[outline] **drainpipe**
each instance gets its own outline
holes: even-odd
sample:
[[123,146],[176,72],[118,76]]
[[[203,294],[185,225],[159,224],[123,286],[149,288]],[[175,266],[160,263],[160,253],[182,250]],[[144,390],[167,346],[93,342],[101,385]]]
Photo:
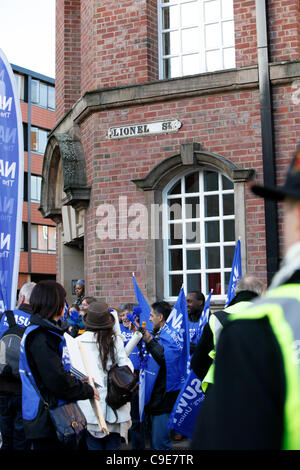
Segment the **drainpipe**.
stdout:
[[[268,47],[267,17],[266,10],[266,0],[256,0],[256,16],[257,38],[258,64],[261,124],[263,167],[263,176],[265,185],[275,185],[276,183],[273,127],[271,94],[269,72]],[[267,275],[268,286],[273,276],[278,269],[279,263],[278,221],[277,205],[276,201],[265,200],[265,221],[266,243]]]

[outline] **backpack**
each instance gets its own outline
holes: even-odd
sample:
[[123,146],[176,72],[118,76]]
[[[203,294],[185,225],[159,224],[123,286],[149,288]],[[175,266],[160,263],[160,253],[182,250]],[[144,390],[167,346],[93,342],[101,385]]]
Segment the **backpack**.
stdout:
[[9,328],[5,331],[0,340],[0,378],[20,378],[19,369],[20,345],[22,337],[25,331],[25,327],[18,325],[17,324],[14,317],[13,311],[10,310],[5,312],[6,317],[9,325]]
[[116,410],[130,401],[135,394],[137,390],[138,386],[138,380],[136,376],[127,365],[122,366],[118,366],[115,362],[110,368],[108,372],[107,385],[107,392],[106,401],[107,405],[112,408],[116,416]]

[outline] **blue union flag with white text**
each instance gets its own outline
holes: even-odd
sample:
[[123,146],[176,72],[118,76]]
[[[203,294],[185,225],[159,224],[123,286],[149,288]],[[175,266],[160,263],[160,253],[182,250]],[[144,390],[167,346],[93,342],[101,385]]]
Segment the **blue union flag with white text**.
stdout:
[[228,288],[227,298],[226,300],[225,307],[227,307],[231,301],[235,296],[235,290],[237,283],[242,276],[241,257],[241,247],[240,240],[238,240],[235,250],[233,261],[231,274],[229,283]]
[[160,342],[164,347],[164,353],[166,364],[166,392],[177,390],[182,386],[187,376],[187,366],[190,354],[189,347],[189,326],[186,299],[183,288],[181,288],[178,298],[165,324],[162,329],[160,336]]
[[21,235],[23,192],[24,168],[24,155],[22,121],[19,98],[12,69],[6,57],[0,48],[0,312],[9,309],[15,309],[19,266]]

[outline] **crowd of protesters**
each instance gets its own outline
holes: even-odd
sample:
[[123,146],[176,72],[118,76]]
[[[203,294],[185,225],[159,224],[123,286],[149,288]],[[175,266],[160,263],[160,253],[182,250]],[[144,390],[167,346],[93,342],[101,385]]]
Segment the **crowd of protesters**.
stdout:
[[[62,402],[78,402],[87,418],[86,436],[77,444],[79,449],[108,450],[119,450],[123,442],[130,443],[132,449],[172,450],[172,436],[168,425],[171,412],[180,390],[167,390],[166,345],[160,340],[165,324],[173,308],[167,301],[158,301],[151,305],[150,317],[152,331],[139,327],[139,318],[132,315],[135,304],[125,304],[114,310],[119,313],[120,330],[115,328],[117,320],[106,303],[85,295],[83,279],[77,282],[75,299],[66,312],[66,290],[58,283],[51,280],[25,284],[20,290],[17,307],[13,312],[16,323],[26,328],[22,339],[20,351],[20,377],[13,378],[0,371],[0,427],[2,439],[2,449],[29,450],[58,450],[64,447],[57,437],[48,410]],[[297,149],[282,187],[252,186],[253,193],[264,198],[283,202],[284,257],[280,268],[267,289],[256,276],[243,276],[237,285],[234,298],[225,309],[211,313],[200,337],[195,343],[195,330],[203,311],[205,298],[202,292],[189,292],[186,297],[190,335],[191,369],[201,381],[205,399],[199,412],[189,444],[189,449],[293,449],[300,450],[300,393],[298,349],[300,330],[300,149]],[[125,346],[136,329],[142,333],[143,344],[157,366],[151,394],[144,410],[144,420],[139,420],[138,401],[136,396],[118,410],[117,417],[105,402],[108,368],[115,362],[139,373],[138,353],[135,349],[127,356]],[[81,339],[97,359],[97,371],[101,376],[101,384],[92,384],[71,374],[64,354],[65,334]],[[99,429],[90,400],[101,403],[109,430],[108,436]],[[0,339],[10,327],[10,312],[4,312],[0,318]]]

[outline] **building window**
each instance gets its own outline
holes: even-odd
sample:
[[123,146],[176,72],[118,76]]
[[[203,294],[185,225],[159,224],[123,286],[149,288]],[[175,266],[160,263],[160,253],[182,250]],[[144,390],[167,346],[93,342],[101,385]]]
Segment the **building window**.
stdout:
[[21,237],[21,241],[20,250],[23,251],[28,251],[28,223],[26,222],[22,222]]
[[35,127],[31,127],[31,151],[39,153],[43,155],[47,144],[47,139],[48,131]]
[[33,175],[31,175],[31,201],[34,202],[40,203],[41,193],[41,189],[42,177]]
[[158,0],[159,24],[160,78],[170,78],[190,75],[235,67],[234,26],[233,0]]
[[224,299],[227,293],[235,247],[234,187],[232,181],[218,171],[207,170],[189,172],[168,184],[163,193],[164,262],[164,283],[165,289],[164,298],[175,301],[183,284],[186,293],[195,290],[201,290],[206,296],[212,288],[214,299]]
[[31,224],[31,245],[32,251],[35,251],[47,253],[54,253],[56,250],[56,228],[54,227],[41,225]]
[[55,110],[55,87],[35,79],[31,79],[31,100],[34,104],[45,108]]

